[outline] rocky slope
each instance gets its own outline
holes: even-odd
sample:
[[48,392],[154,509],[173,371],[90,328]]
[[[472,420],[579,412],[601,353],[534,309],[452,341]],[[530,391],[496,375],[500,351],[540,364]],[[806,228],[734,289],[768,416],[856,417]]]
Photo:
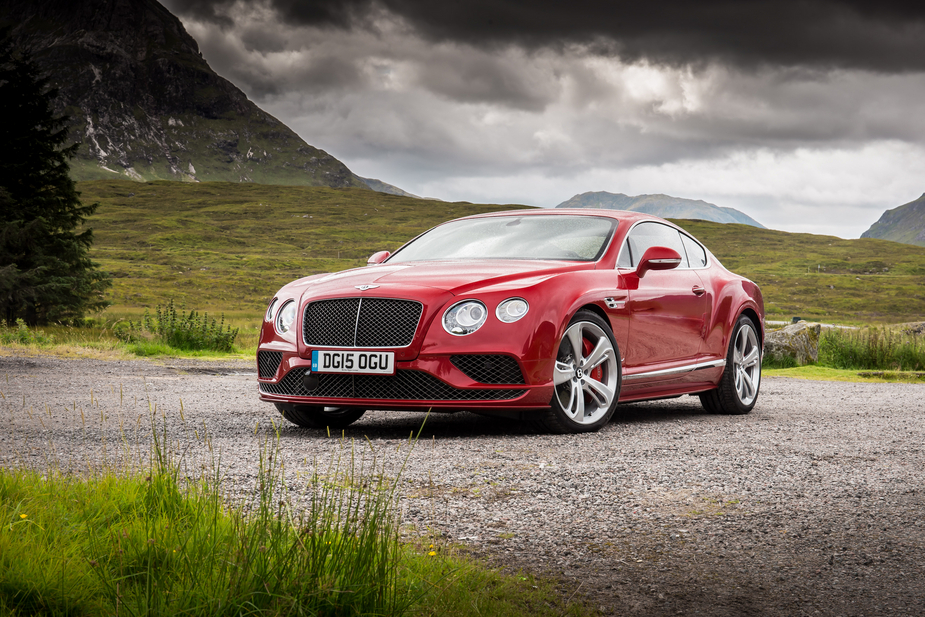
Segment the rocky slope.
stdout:
[[918,199],[893,209],[885,211],[881,218],[862,234],[861,238],[877,238],[921,246],[925,246],[925,193]]
[[739,223],[764,228],[761,224],[739,211],[732,208],[717,206],[704,201],[679,198],[661,194],[630,196],[620,193],[616,194],[602,191],[582,193],[556,206],[558,208],[594,208],[623,210],[641,212],[667,218],[697,219],[723,223]]
[[0,0],[0,26],[12,26],[12,34],[19,47],[29,50],[60,92],[58,110],[71,116],[73,137],[82,143],[76,159],[72,161],[72,174],[77,180],[123,177],[137,179],[204,180],[343,187],[369,188],[339,160],[308,144],[280,121],[258,108],[234,85],[214,72],[200,54],[197,43],[185,30],[180,21],[155,0]]

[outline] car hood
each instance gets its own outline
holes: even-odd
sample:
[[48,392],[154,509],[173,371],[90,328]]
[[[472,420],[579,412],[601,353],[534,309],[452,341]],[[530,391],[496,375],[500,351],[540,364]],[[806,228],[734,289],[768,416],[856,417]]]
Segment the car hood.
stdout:
[[455,295],[489,287],[502,288],[509,285],[519,286],[570,271],[594,269],[595,262],[579,262],[508,260],[459,260],[455,261],[411,262],[392,265],[385,264],[344,271],[314,280],[308,287],[312,295],[330,295],[342,293],[355,294],[357,286],[374,285],[385,287],[428,287],[451,293]]

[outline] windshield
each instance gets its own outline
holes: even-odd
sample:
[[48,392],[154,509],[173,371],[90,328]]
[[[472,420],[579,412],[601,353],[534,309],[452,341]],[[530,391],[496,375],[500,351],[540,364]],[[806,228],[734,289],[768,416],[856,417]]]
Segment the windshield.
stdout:
[[595,261],[603,254],[616,227],[617,221],[609,218],[588,216],[546,215],[513,215],[453,221],[430,230],[408,244],[388,259],[389,263],[429,260],[462,259],[517,259]]

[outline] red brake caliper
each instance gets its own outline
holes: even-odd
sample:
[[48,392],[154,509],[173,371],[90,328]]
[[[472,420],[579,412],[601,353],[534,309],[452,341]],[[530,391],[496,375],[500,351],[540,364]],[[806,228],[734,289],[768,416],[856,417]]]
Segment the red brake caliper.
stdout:
[[[598,381],[603,381],[603,370],[601,366],[599,366],[591,370],[590,377]],[[594,349],[594,345],[587,339],[583,339],[583,355],[586,356]]]

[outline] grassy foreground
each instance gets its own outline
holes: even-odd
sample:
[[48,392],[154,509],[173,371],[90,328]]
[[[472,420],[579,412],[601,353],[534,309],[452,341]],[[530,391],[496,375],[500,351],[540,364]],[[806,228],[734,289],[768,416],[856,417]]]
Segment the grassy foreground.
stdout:
[[311,476],[301,490],[302,502],[293,503],[299,487],[284,478],[277,448],[264,448],[256,475],[256,494],[249,502],[229,508],[217,476],[187,480],[177,461],[167,459],[155,430],[155,455],[150,471],[96,470],[87,479],[55,470],[0,469],[0,615],[94,616],[99,615],[315,615],[320,616],[591,615],[583,604],[565,602],[552,583],[524,574],[505,574],[478,563],[433,540],[408,541],[400,536],[396,477],[390,478],[385,468],[345,450]]

